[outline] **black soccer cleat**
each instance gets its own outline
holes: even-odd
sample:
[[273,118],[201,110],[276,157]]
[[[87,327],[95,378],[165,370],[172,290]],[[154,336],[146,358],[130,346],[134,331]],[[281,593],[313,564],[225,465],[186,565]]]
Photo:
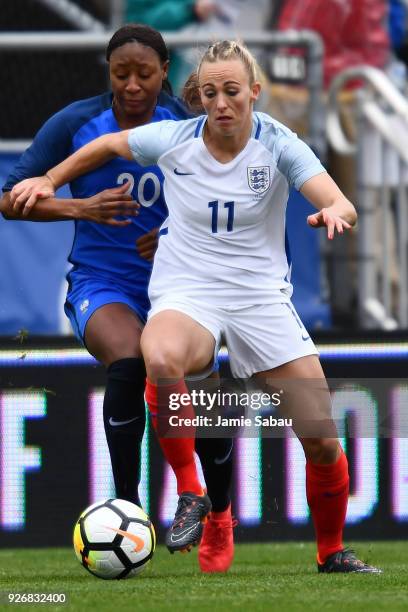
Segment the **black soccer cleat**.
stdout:
[[203,524],[211,510],[211,503],[210,498],[206,495],[200,496],[190,492],[185,492],[179,498],[178,505],[172,525],[166,534],[166,546],[171,553],[178,551],[183,552],[190,551],[192,547],[196,545],[200,542],[203,530]]
[[351,572],[358,573],[382,574],[382,570],[373,566],[369,565],[358,559],[352,549],[343,549],[329,556],[323,564],[318,563],[318,573],[347,573]]

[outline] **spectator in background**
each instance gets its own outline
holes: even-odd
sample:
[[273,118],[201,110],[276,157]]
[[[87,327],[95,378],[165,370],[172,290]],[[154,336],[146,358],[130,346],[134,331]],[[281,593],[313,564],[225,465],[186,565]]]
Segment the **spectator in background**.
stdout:
[[[127,0],[126,21],[135,21],[149,25],[162,31],[178,31],[193,37],[197,33],[207,33],[209,40],[213,39],[215,34],[228,37],[241,31],[258,29],[266,25],[270,10],[272,0]],[[196,66],[199,53],[197,49],[191,47],[171,52],[171,64],[169,72],[169,79],[176,94],[180,94],[185,81]]]
[[[389,59],[390,44],[386,26],[387,6],[386,0],[305,0],[300,3],[296,0],[279,0],[275,6],[272,15],[271,28],[283,31],[292,29],[299,30],[312,30],[321,36],[324,46],[323,70],[324,86],[327,90],[333,78],[348,67],[364,64],[384,69]],[[280,108],[274,116],[279,115],[285,123],[303,134],[305,130],[305,105],[307,98],[307,90],[298,86],[303,84],[292,80],[296,88],[274,87],[274,98],[283,98],[284,103],[299,101],[299,121],[293,126],[294,116],[284,116],[285,108]],[[275,63],[271,63],[271,76],[274,83],[291,81],[292,76],[274,72]],[[297,56],[304,57],[303,50],[291,48],[278,49],[278,55],[289,57]]]
[[387,5],[385,0],[304,0],[300,3],[296,0],[284,0],[278,19],[278,30],[295,29],[306,29],[313,30],[321,36],[325,47],[323,66],[325,88],[327,88],[334,77],[346,68],[360,64],[366,64],[380,68],[384,68],[389,56],[389,42],[386,26]]
[[[281,0],[275,8],[272,27],[282,31],[290,29],[314,31],[321,36],[324,45],[323,74],[325,91],[329,88],[334,77],[347,68],[363,64],[385,69],[390,57],[390,44],[387,29],[387,0],[285,0]],[[357,291],[348,280],[356,274],[350,270],[350,263],[354,256],[353,237],[348,236],[340,243],[335,239],[331,245],[330,290],[334,323],[351,324],[356,310],[353,303]],[[272,68],[279,63],[271,62],[271,105],[267,111],[302,136],[307,133],[308,92],[301,81],[291,80],[292,75],[275,74]],[[326,164],[330,174],[346,196],[352,201],[356,201],[355,192],[356,181],[354,156],[339,155],[329,148]],[[344,130],[352,140],[355,136],[354,119],[355,87],[341,93],[340,105]],[[297,58],[302,62],[304,57],[303,49],[280,48],[277,56],[286,58],[290,68],[290,58]],[[347,278],[347,283],[342,282]]]
[[[217,12],[219,7],[216,0],[128,0],[125,14],[127,22],[137,22],[142,23],[163,31],[179,31],[189,25],[204,22]],[[169,72],[169,79],[175,92],[179,92],[185,75],[185,69],[183,69],[184,61],[181,54],[173,51],[170,56],[172,60]]]

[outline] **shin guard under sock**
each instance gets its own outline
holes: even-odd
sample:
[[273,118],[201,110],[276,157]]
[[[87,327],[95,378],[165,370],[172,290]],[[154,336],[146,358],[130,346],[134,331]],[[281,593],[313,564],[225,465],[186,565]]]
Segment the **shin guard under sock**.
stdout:
[[141,444],[145,428],[145,407],[144,398],[145,376],[145,368],[143,360],[139,358],[124,358],[114,362],[107,368],[107,382],[104,399],[103,411],[105,431],[109,449],[116,492],[117,497],[130,501],[139,505],[138,487],[140,480],[140,454]]
[[179,495],[187,491],[200,495],[204,492],[199,481],[194,456],[194,448],[195,442],[194,435],[195,427],[179,427],[180,437],[164,437],[169,429],[169,416],[177,414],[179,418],[193,417],[194,413],[191,404],[181,406],[177,413],[169,411],[170,396],[177,397],[188,394],[188,390],[183,379],[171,384],[163,384],[157,385],[147,380],[145,394],[146,401],[152,418],[152,422],[158,436],[159,442],[166,459],[174,471],[177,481],[177,490]]
[[327,465],[314,464],[308,461],[306,465],[306,486],[307,498],[315,528],[318,552],[318,561],[323,562],[327,557],[343,548],[342,535],[346,515],[349,487],[348,462],[343,450],[336,463]]

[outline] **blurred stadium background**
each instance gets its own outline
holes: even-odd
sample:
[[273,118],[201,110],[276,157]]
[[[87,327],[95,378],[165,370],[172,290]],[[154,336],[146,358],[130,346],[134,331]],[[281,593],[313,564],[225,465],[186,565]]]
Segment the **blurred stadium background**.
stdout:
[[[294,302],[320,349],[326,376],[345,381],[334,399],[341,418],[361,424],[362,435],[346,440],[351,469],[351,494],[345,539],[403,539],[408,535],[408,452],[407,427],[408,387],[405,382],[408,360],[407,240],[408,122],[404,41],[393,44],[391,19],[396,3],[361,0],[355,28],[362,34],[346,48],[346,36],[333,51],[325,38],[335,25],[334,3],[329,2],[316,27],[303,31],[314,23],[296,23],[295,12],[285,11],[285,2],[260,1],[256,15],[253,2],[240,1],[241,18],[225,29],[164,33],[171,48],[201,44],[217,35],[236,33],[256,51],[264,73],[265,85],[259,108],[274,115],[294,129],[309,142],[356,205],[359,213],[359,226],[352,236],[340,238],[329,245],[322,233],[309,229],[304,222],[310,208],[299,194],[291,194],[288,209],[289,238],[293,262]],[[69,545],[72,527],[80,510],[98,499],[114,495],[101,415],[104,371],[73,339],[62,309],[66,287],[65,276],[73,232],[72,223],[23,223],[0,220],[0,544],[5,547]],[[0,176],[1,184],[44,120],[69,102],[101,93],[108,85],[103,49],[113,30],[122,24],[127,8],[125,0],[2,0],[0,16]],[[234,505],[239,524],[237,539],[243,541],[313,539],[304,492],[304,467],[299,445],[292,440],[243,438],[237,440]],[[154,438],[147,435],[144,443],[143,500],[161,534],[175,506],[174,480],[162,463]],[[376,429],[369,437],[363,428],[366,414],[375,415]],[[381,409],[393,414],[384,429],[376,416]],[[384,379],[383,392],[375,393],[367,379]],[[355,2],[343,0],[349,19]],[[380,11],[375,30],[372,13],[363,14],[367,11]],[[229,371],[226,355],[222,367]]]

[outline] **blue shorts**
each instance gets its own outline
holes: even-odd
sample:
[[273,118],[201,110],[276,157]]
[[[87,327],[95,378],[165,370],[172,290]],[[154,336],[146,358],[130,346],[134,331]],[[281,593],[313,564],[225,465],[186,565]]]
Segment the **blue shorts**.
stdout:
[[85,329],[88,321],[94,312],[99,308],[107,304],[114,303],[120,303],[125,304],[134,311],[143,324],[146,322],[150,304],[146,291],[138,293],[125,288],[113,283],[110,279],[92,278],[82,274],[70,275],[69,276],[69,287],[64,308],[66,314],[69,319],[76,336],[85,347],[84,337]]

